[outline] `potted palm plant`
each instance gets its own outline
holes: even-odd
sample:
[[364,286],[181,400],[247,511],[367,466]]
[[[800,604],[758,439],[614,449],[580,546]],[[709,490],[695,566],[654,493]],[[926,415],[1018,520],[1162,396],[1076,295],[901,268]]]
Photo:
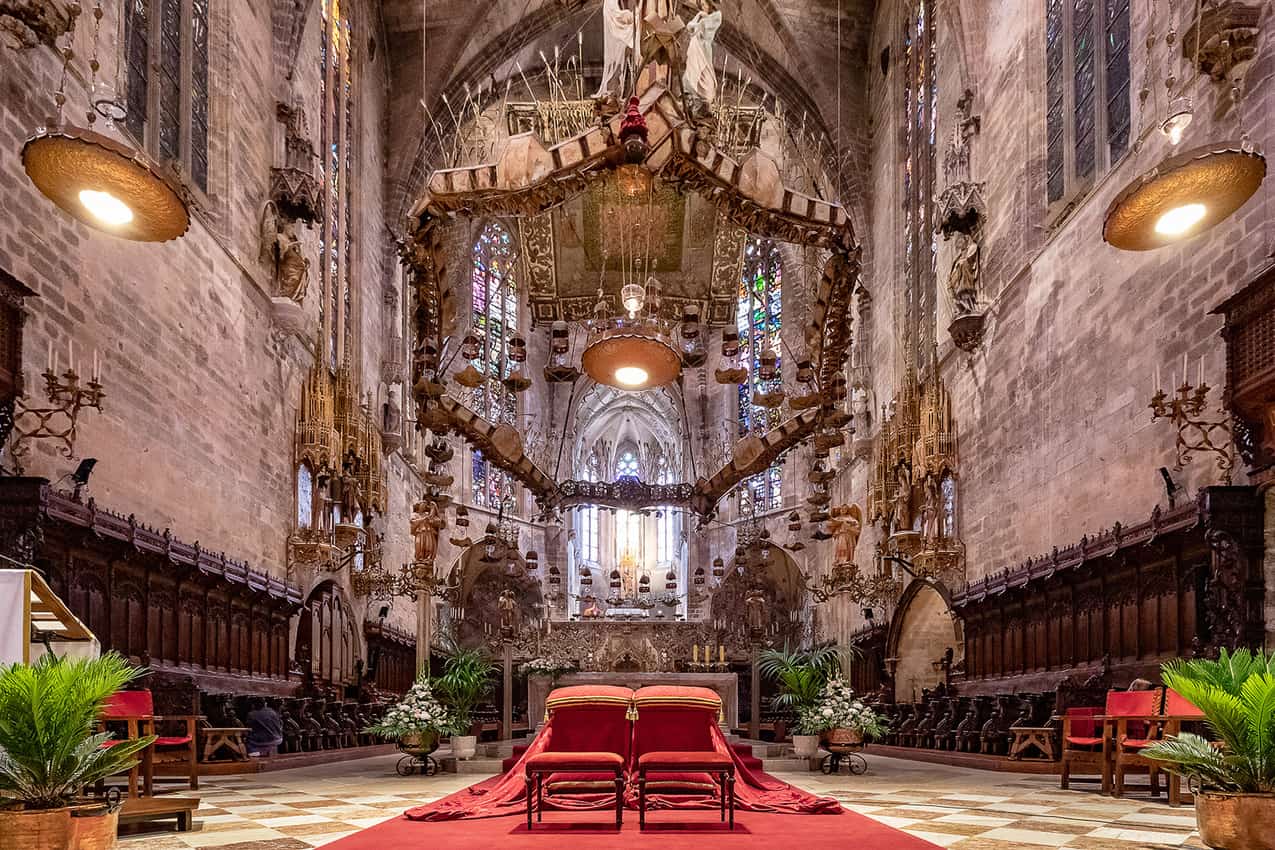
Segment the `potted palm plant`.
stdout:
[[137,762],[136,756],[154,741],[153,735],[105,746],[113,735],[94,731],[105,701],[121,687],[143,673],[116,654],[109,653],[98,658],[70,660],[49,655],[30,665],[0,666],[0,850],[108,850],[115,845],[118,812],[115,806],[81,797],[84,788],[98,780],[132,768]]
[[1193,788],[1198,829],[1206,846],[1228,850],[1267,850],[1275,846],[1275,656],[1243,649],[1230,653],[1223,649],[1218,660],[1196,659],[1171,661],[1163,666],[1163,681],[1200,710],[1221,744],[1217,746],[1197,734],[1181,733],[1144,750],[1146,756],[1166,763],[1166,769],[1186,778]]
[[[483,647],[468,649],[454,647],[450,656],[445,662],[442,675],[437,679],[437,690],[451,714],[451,726],[455,733],[472,731],[474,709],[489,695],[493,688],[497,666]],[[459,759],[468,759],[475,755],[477,747],[477,736],[472,734],[453,734],[451,740],[453,755]]]
[[819,729],[812,734],[800,725],[800,719],[818,700],[825,684],[839,670],[839,653],[835,647],[829,646],[807,650],[791,650],[786,646],[782,649],[767,649],[760,654],[758,664],[759,673],[778,684],[780,691],[771,701],[773,708],[790,710],[797,714],[799,721],[798,730],[805,734],[793,734],[794,755],[801,758],[814,757],[819,747]]

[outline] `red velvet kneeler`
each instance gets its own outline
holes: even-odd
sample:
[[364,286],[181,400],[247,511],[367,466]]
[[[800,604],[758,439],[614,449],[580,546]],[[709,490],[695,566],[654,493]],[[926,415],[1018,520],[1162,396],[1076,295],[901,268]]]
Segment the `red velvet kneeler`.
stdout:
[[[634,692],[635,715],[631,770],[636,769],[636,761],[643,753],[661,751],[710,751],[729,756],[735,765],[737,810],[793,814],[840,814],[845,810],[835,799],[817,796],[777,780],[761,771],[750,770],[728,743],[719,726],[721,707],[720,695],[710,689],[684,686],[648,686]],[[706,774],[687,774],[685,787],[660,787],[648,782],[647,808],[710,808],[716,806],[712,778]]]
[[[422,820],[448,820],[460,818],[485,817],[521,813],[525,806],[525,760],[544,752],[615,752],[628,761],[630,757],[632,692],[629,688],[596,685],[557,688],[546,699],[546,722],[538,735],[508,771],[427,805],[406,810],[406,817]],[[595,776],[565,773],[546,784],[549,791],[544,800],[545,808],[574,809],[609,808],[614,805],[614,791],[593,794]],[[566,793],[578,790],[586,793]]]

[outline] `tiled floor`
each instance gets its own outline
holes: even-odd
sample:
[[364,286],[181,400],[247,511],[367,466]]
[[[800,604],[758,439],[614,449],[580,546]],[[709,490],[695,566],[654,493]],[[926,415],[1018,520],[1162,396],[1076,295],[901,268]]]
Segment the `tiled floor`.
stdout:
[[[1012,775],[873,757],[868,775],[830,777],[809,773],[780,775],[785,780],[819,794],[835,796],[851,809],[939,845],[964,850],[1059,847],[1093,850],[1154,850],[1203,847],[1195,833],[1193,811],[1188,805],[1176,810],[1142,796],[1116,800],[1085,791],[1060,791],[1055,777]],[[153,831],[121,838],[120,850],[189,850],[194,847],[227,850],[307,850],[395,816],[409,806],[435,799],[482,778],[474,775],[401,778],[394,773],[395,755],[309,768],[209,780],[198,793],[202,800],[192,832]]]

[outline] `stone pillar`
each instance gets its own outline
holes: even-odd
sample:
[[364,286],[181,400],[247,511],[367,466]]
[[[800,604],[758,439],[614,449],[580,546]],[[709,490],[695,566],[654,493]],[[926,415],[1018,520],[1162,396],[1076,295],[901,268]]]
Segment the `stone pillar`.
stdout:
[[512,642],[507,640],[503,642],[502,716],[502,738],[512,739],[513,685],[513,655]]
[[751,671],[750,715],[749,734],[750,739],[755,741],[760,739],[761,680],[759,666],[760,643],[754,642],[752,646]]
[[430,648],[432,640],[432,595],[421,588],[418,592],[417,607],[416,653],[417,674],[429,664]]

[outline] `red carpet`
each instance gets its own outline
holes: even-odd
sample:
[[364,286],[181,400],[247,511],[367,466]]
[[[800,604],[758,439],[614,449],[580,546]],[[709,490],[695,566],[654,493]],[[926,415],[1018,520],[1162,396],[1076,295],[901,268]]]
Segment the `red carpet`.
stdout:
[[495,848],[556,850],[646,850],[705,850],[710,846],[738,850],[777,850],[799,846],[802,850],[843,850],[849,846],[866,850],[934,850],[935,845],[852,812],[837,817],[737,812],[734,833],[718,820],[717,811],[664,811],[649,813],[646,830],[639,832],[637,812],[626,812],[622,833],[615,830],[612,813],[600,811],[567,812],[547,811],[544,820],[527,833],[525,818],[512,816],[432,822],[421,822],[398,818],[325,845],[325,850],[397,850],[401,848],[436,847],[448,850],[491,850]]

